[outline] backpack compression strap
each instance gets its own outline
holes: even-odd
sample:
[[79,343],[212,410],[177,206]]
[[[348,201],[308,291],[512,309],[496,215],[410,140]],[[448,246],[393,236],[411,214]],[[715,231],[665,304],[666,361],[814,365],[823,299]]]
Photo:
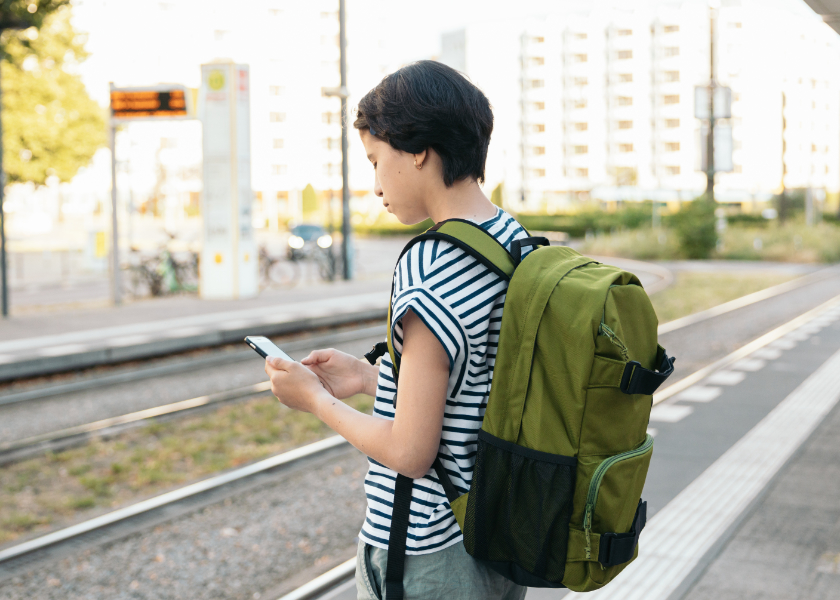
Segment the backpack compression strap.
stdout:
[[658,345],[657,360],[658,368],[654,371],[643,368],[639,362],[633,361],[626,363],[620,384],[621,391],[627,394],[637,394],[652,395],[669,376],[673,373],[675,358],[668,356],[664,348]]

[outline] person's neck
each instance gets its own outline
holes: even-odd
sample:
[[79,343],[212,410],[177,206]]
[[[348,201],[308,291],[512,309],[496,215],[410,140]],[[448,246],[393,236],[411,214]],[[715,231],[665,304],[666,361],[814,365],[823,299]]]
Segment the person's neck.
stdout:
[[435,224],[448,219],[458,218],[482,222],[495,216],[498,208],[488,200],[475,180],[454,183],[451,187],[437,190],[428,209],[429,216]]

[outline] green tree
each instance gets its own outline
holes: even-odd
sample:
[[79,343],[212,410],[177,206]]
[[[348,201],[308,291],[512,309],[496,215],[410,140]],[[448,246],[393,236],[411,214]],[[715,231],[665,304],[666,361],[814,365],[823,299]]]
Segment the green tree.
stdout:
[[106,112],[89,97],[80,77],[74,72],[77,65],[88,57],[84,47],[85,37],[76,33],[71,25],[69,6],[62,5],[42,20],[40,30],[35,27],[17,31],[5,30],[0,38],[3,113],[3,166],[9,182],[31,182],[43,184],[48,176],[55,175],[62,181],[68,181],[74,177],[79,168],[89,163],[97,149],[106,143]]
[[499,183],[492,191],[490,201],[495,205],[503,209],[503,183]]
[[317,195],[312,185],[311,184],[307,184],[302,193],[302,212],[305,218],[310,216],[318,210],[319,206]]
[[672,223],[680,241],[680,247],[687,258],[694,259],[703,259],[708,258],[717,245],[717,233],[715,227],[715,214],[716,204],[704,195],[697,198],[682,208],[677,214],[672,217]]

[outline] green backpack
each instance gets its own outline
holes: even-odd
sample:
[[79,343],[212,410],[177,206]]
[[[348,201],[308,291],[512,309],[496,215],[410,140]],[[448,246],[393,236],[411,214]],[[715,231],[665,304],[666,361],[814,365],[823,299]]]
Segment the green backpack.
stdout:
[[[646,519],[646,503],[640,499],[652,453],[654,439],[646,433],[654,392],[673,371],[673,360],[657,342],[657,318],[648,297],[635,275],[582,256],[568,247],[550,245],[545,237],[514,240],[510,254],[490,233],[468,221],[455,219],[442,222],[411,241],[404,251],[423,239],[443,239],[461,248],[509,281],[490,395],[478,439],[477,454],[470,492],[460,495],[438,459],[433,465],[462,532],[467,553],[518,584],[533,587],[564,587],[580,592],[595,590],[611,582],[638,554],[638,539]],[[402,597],[401,583],[412,481],[399,474],[394,501],[386,580],[388,600]],[[387,346],[398,377],[398,365],[389,334]],[[537,247],[520,262],[522,247]]]

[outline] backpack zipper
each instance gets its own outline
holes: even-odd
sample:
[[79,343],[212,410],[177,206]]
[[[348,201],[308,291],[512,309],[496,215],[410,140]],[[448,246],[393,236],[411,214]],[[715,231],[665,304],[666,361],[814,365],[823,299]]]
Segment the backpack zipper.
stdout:
[[645,440],[642,445],[635,449],[605,459],[597,468],[590,482],[587,498],[583,525],[586,541],[586,559],[591,559],[591,541],[590,537],[591,531],[592,514],[596,505],[601,482],[608,469],[618,463],[644,454],[652,448],[654,440],[652,436],[647,434]]

